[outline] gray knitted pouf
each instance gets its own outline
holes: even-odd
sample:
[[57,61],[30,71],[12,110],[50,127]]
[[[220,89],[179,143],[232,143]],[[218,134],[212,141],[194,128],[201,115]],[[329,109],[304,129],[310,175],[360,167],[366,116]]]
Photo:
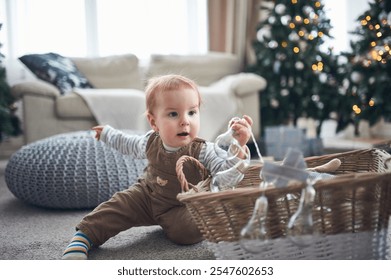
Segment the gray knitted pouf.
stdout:
[[8,187],[15,196],[28,203],[38,206],[61,209],[73,209],[92,208],[107,200],[116,192],[127,188],[137,181],[138,177],[142,174],[147,162],[127,155],[123,155],[117,151],[108,147],[103,143],[94,139],[95,132],[91,131],[83,131],[79,132],[62,134],[40,140],[25,146],[12,155],[6,167],[5,174],[5,179]]

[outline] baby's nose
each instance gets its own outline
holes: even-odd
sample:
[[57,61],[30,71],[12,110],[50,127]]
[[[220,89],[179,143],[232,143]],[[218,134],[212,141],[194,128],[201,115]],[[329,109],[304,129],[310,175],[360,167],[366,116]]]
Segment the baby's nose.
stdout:
[[189,124],[189,121],[187,117],[185,115],[183,118],[182,116],[181,123],[180,122],[181,126],[185,126]]

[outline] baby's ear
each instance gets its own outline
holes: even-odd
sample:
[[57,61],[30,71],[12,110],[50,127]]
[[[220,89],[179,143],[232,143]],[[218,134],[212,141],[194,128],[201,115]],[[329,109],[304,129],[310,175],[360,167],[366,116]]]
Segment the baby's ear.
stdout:
[[156,122],[154,116],[152,114],[148,113],[147,114],[147,119],[149,123],[151,128],[155,131],[157,132],[158,131],[158,127],[156,126]]

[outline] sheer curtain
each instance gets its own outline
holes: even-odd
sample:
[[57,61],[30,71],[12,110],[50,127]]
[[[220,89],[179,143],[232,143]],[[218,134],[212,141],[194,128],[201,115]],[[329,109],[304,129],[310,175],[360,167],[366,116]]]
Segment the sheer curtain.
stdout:
[[136,54],[141,60],[147,60],[152,53],[169,53],[184,54],[205,53],[207,49],[207,15],[206,0],[110,0],[0,0],[0,22],[4,23],[1,32],[2,51],[6,57],[7,70],[9,79],[18,81],[25,80],[27,72],[23,68],[18,61],[18,57],[28,53],[36,53],[55,52],[65,56],[101,56],[128,53]]
[[256,26],[259,21],[260,15],[260,5],[262,0],[248,0],[244,1],[240,0],[208,0],[208,19],[209,41],[209,50],[214,51],[229,52],[237,55],[240,57],[243,66],[254,61],[254,54],[252,48],[252,42],[256,35]]

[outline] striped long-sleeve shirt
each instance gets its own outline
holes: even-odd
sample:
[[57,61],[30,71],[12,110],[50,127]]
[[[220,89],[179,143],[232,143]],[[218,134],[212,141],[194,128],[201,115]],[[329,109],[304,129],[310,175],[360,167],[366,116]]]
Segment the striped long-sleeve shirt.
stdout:
[[[109,146],[124,154],[131,155],[139,159],[146,159],[146,148],[147,142],[152,133],[155,133],[152,130],[143,135],[131,135],[115,129],[107,125],[104,128],[99,139]],[[214,143],[207,141],[200,151],[199,159],[200,163],[204,165],[207,168],[213,177],[217,172],[229,169],[238,163],[239,159],[235,157],[234,158],[230,157],[228,160],[218,156],[215,151]]]

